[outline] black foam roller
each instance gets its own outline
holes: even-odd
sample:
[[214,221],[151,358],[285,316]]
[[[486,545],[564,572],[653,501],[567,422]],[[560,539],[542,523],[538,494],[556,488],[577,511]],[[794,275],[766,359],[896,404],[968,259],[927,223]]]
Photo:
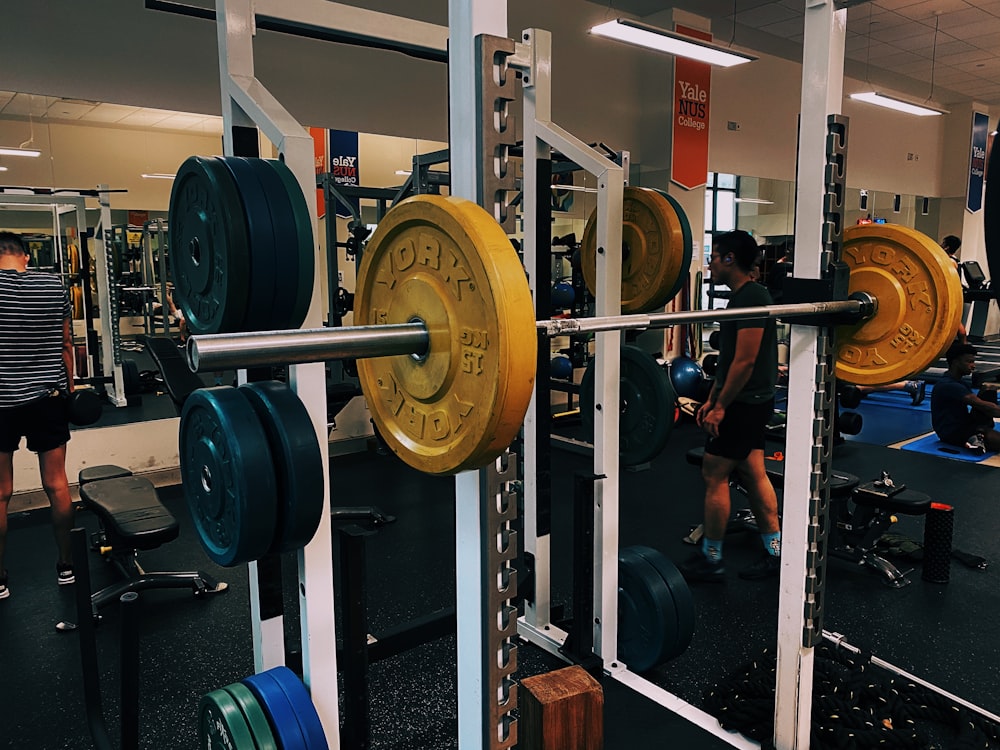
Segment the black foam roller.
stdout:
[[934,583],[948,583],[950,579],[950,565],[954,520],[954,506],[933,502],[925,518],[924,541],[924,551],[922,579]]

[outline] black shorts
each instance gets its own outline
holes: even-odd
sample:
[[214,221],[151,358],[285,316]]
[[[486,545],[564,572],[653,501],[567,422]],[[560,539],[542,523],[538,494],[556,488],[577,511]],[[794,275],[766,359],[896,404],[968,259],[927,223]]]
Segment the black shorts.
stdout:
[[754,449],[765,449],[765,429],[774,414],[774,399],[754,404],[735,402],[728,407],[724,418],[720,425],[718,438],[708,437],[704,452],[722,457],[737,460],[745,460]]
[[23,405],[0,409],[0,452],[13,454],[18,448],[22,437],[27,437],[27,448],[36,453],[46,452],[65,444],[70,438],[67,399],[60,395],[36,400]]
[[943,442],[958,446],[963,448],[971,436],[978,433],[985,433],[995,429],[995,424],[993,419],[987,415],[973,413],[968,416],[965,424],[945,434],[939,434],[938,436]]

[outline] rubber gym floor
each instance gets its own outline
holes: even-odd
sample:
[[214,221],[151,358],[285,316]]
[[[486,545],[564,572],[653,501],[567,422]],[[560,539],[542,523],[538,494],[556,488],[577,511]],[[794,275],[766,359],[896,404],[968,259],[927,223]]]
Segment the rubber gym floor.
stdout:
[[[955,507],[954,547],[992,561],[985,572],[952,561],[949,584],[923,582],[918,562],[905,589],[884,586],[875,573],[832,558],[827,569],[825,629],[842,633],[850,643],[995,713],[1000,711],[1000,683],[995,679],[1000,658],[1000,596],[992,563],[1000,554],[1000,518],[996,509],[997,467],[910,453],[853,439],[835,448],[834,467],[867,481],[888,470],[897,481]],[[141,747],[169,750],[197,745],[197,707],[200,696],[253,672],[246,570],[217,568],[207,560],[191,527],[179,486],[161,488],[161,498],[183,525],[179,540],[140,556],[146,570],[204,570],[230,584],[228,593],[199,599],[184,591],[148,591],[141,594],[140,637]],[[7,558],[12,596],[0,603],[0,746],[12,748],[85,748],[91,746],[84,709],[77,635],[56,633],[55,622],[74,618],[72,587],[57,587],[47,510],[11,517]],[[373,633],[454,603],[454,482],[417,474],[393,457],[371,452],[333,459],[331,469],[334,505],[373,504],[398,518],[368,540],[369,617]],[[742,582],[735,573],[760,553],[758,537],[735,533],[725,543],[728,583],[693,585],[697,621],[693,642],[683,655],[646,676],[692,704],[701,705],[706,691],[776,642],[777,581]],[[457,747],[455,640],[452,635],[371,666],[372,747],[395,750]],[[681,540],[701,518],[702,485],[698,469],[686,462],[685,451],[704,442],[695,425],[685,421],[674,430],[667,448],[648,470],[621,473],[621,545],[652,545],[679,562],[694,550]],[[710,748],[728,746],[612,681],[604,679],[606,748],[661,747]],[[553,452],[553,598],[571,609],[568,529],[573,474],[590,470],[589,458],[557,450]],[[97,632],[105,715],[113,738],[118,733],[118,613],[109,607]],[[563,666],[534,647],[523,643],[518,650],[519,678]],[[113,580],[115,572],[91,552],[89,562],[96,587]],[[892,531],[922,540],[923,520],[902,516]],[[288,555],[284,567],[288,613],[294,613],[294,562]],[[94,532],[97,519],[80,511],[77,524]],[[292,614],[285,619],[289,638],[297,638],[297,622]],[[734,508],[746,503],[735,493]]]

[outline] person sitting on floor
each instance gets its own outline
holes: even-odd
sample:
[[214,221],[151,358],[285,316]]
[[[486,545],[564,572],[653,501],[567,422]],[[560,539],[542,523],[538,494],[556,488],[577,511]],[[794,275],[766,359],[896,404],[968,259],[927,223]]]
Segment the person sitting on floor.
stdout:
[[1000,416],[996,388],[982,387],[977,396],[965,380],[975,369],[976,350],[972,345],[955,343],[946,354],[948,369],[944,377],[936,383],[932,391],[931,402],[932,427],[941,441],[958,446],[963,446],[977,453],[1000,452],[1000,434],[995,427],[994,419]]

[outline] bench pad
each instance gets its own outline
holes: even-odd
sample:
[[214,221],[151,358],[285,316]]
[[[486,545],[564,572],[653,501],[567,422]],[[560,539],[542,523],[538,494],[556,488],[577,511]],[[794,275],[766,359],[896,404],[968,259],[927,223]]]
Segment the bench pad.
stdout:
[[102,520],[106,532],[115,536],[131,548],[145,550],[153,549],[176,538],[179,533],[179,525],[174,516],[160,503],[155,487],[148,479],[132,476],[120,477],[89,482],[80,486],[80,494],[84,504],[95,512]]

